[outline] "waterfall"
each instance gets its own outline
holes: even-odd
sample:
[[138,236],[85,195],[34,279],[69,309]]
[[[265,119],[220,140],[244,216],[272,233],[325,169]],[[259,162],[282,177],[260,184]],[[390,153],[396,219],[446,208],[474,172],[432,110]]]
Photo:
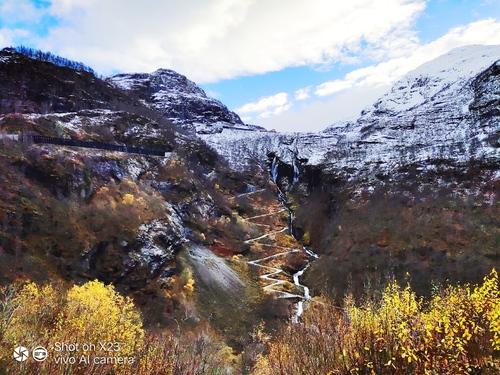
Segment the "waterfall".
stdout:
[[277,184],[278,176],[278,158],[275,156],[272,162],[271,167],[271,176],[274,183]]
[[289,234],[293,237],[295,238],[295,234],[293,224],[295,219],[295,215],[293,211],[289,209],[288,210],[289,214],[288,219],[288,224]]
[[297,165],[296,161],[297,159],[295,155],[293,158],[292,164],[293,168],[293,176],[292,185],[296,184],[299,181],[300,171]]
[[293,278],[294,284],[302,288],[304,295],[303,299],[297,302],[295,314],[292,317],[292,323],[299,323],[300,318],[304,311],[304,302],[311,300],[310,291],[308,287],[300,283],[300,278],[310,265],[310,261],[303,269],[293,274]]
[[[303,291],[303,295],[296,304],[296,309],[291,319],[292,323],[300,323],[300,318],[304,311],[304,304],[311,299],[310,290],[306,285],[301,284],[300,278],[309,267],[312,261],[320,257],[310,249],[304,246],[303,247],[303,251],[308,255],[309,259],[304,267],[300,270],[293,274],[293,283]],[[288,226],[289,234],[297,240],[294,228],[295,215],[287,200],[286,191],[282,191],[278,185],[278,173],[279,159],[275,155],[270,168],[270,173],[272,181],[276,184],[278,191],[278,199],[286,209],[288,212]],[[295,154],[292,160],[293,176],[292,185],[299,181],[300,171],[297,161],[298,160],[296,154]]]
[[308,248],[304,246],[303,248],[306,253],[310,256],[315,258],[318,259],[319,257],[318,255]]

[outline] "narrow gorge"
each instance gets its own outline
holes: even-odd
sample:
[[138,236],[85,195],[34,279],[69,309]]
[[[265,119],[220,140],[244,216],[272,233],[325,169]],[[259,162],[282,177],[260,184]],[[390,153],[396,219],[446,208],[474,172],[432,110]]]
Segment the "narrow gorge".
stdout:
[[[304,310],[304,304],[311,300],[311,296],[309,287],[301,283],[300,278],[309,267],[312,261],[319,257],[310,248],[306,248],[295,235],[294,220],[295,215],[288,201],[285,188],[280,182],[283,178],[289,182],[285,186],[291,187],[299,181],[300,171],[294,159],[291,167],[280,161],[278,157],[272,154],[268,156],[270,160],[269,165],[269,175],[277,190],[276,195],[277,199],[287,212],[288,225],[282,229],[271,231],[258,237],[250,239],[245,241],[246,244],[280,233],[287,229],[289,235],[295,240],[297,248],[292,248],[287,251],[275,253],[266,253],[265,256],[248,262],[252,265],[268,271],[259,277],[267,283],[263,289],[274,294],[281,298],[298,300],[295,304],[295,308],[291,318],[292,323],[298,323]],[[266,263],[274,260],[285,259],[289,254],[298,254],[306,255],[306,262],[302,267],[291,275],[283,270],[286,263],[282,265],[278,263],[273,266],[265,265]],[[289,280],[282,280],[283,276],[292,279],[295,287],[303,293],[292,292],[280,289],[278,287],[285,287]],[[283,170],[287,171],[291,169],[292,175],[280,174]],[[279,210],[269,215],[278,214],[283,211]],[[260,191],[254,191],[246,194],[255,194]],[[246,218],[247,222],[253,218]],[[281,247],[277,246],[275,247],[281,249]]]

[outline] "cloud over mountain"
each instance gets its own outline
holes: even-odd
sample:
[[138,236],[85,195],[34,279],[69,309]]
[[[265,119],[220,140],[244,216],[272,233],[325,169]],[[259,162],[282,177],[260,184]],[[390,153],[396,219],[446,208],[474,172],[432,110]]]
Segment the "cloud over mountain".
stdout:
[[277,0],[216,0],[210,1],[194,0],[189,2],[177,0],[161,1],[149,0],[140,2],[128,0],[115,1],[75,0],[54,0],[49,11],[59,22],[38,42],[40,47],[86,62],[100,71],[151,71],[161,66],[182,72],[198,82],[210,82],[238,76],[276,71],[287,67],[311,64],[328,64],[334,61],[350,60],[362,50],[386,54],[393,46],[412,39],[410,28],[414,19],[425,7],[424,0],[354,0],[347,2],[289,0],[285,3]]

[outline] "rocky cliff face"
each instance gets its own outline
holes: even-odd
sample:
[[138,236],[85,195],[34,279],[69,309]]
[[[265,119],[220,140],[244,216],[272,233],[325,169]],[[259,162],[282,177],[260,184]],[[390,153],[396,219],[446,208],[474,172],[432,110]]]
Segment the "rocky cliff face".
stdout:
[[240,128],[244,130],[255,129],[259,127],[250,127],[244,124],[236,113],[232,112],[218,100],[208,97],[204,91],[193,82],[189,80],[184,76],[167,69],[160,69],[152,73],[119,74],[109,78],[108,82],[130,94],[134,95],[144,103],[159,111],[168,120],[198,134],[208,134],[222,132],[224,128]]
[[[68,279],[98,278],[113,283],[126,290],[143,292],[147,289],[154,294],[174,274],[179,273],[175,256],[189,243],[211,245],[215,239],[229,248],[240,234],[238,225],[232,217],[232,204],[228,200],[235,194],[244,192],[250,180],[229,170],[224,160],[197,137],[180,129],[183,119],[174,116],[176,124],[168,120],[150,103],[91,74],[28,57],[11,49],[0,51],[0,224],[0,281],[24,277],[43,279],[56,276]],[[196,107],[188,117],[209,123],[225,120],[233,126],[242,122],[219,103],[207,98],[204,93],[184,77],[168,71],[161,71],[142,89],[153,90],[157,94],[168,88],[182,92],[175,100],[166,99],[162,103],[178,103],[171,110],[181,116],[183,105]],[[21,132],[56,137],[147,147],[168,151],[164,158],[60,146],[19,144],[3,134],[11,135]]]
[[371,107],[364,111],[356,122],[347,124],[343,127],[327,129],[326,133],[338,137],[337,146],[325,155],[325,161],[331,164],[335,163],[336,167],[363,173],[375,171],[391,171],[402,165],[410,163],[420,163],[423,169],[431,167],[433,163],[448,160],[458,163],[463,163],[472,159],[498,162],[498,126],[500,118],[498,114],[498,94],[500,90],[500,77],[497,72],[500,55],[500,46],[471,46],[454,50],[447,54],[418,68],[395,83],[391,90],[382,97]]
[[[307,284],[337,297],[349,290],[355,293],[368,283],[378,290],[391,278],[402,280],[409,275],[412,287],[420,294],[428,294],[434,281],[474,282],[499,264],[496,237],[499,232],[494,218],[500,213],[498,182],[500,163],[499,135],[500,127],[499,104],[500,82],[499,69],[500,47],[471,46],[455,50],[418,68],[404,77],[373,105],[364,111],[356,121],[332,127],[318,135],[298,135],[291,144],[299,158],[303,155],[314,156],[303,165],[299,182],[289,190],[297,208],[296,224],[321,256],[321,261],[313,263],[306,275]],[[282,147],[283,160],[294,154]],[[316,147],[315,137],[320,137],[325,146]],[[290,176],[290,161],[287,172],[282,166],[283,174]]]

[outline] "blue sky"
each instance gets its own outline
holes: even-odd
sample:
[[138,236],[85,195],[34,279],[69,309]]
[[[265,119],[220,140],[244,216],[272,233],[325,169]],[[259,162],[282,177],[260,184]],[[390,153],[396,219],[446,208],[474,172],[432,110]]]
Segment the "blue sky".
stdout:
[[39,37],[47,35],[48,31],[58,23],[57,18],[46,13],[51,4],[50,0],[35,0],[23,3],[22,1],[17,4],[10,1],[0,0],[1,11],[0,16],[0,28],[16,29],[29,30],[30,36],[20,36],[14,39],[14,43],[36,44],[32,37],[36,36]]
[[197,82],[210,94],[238,112],[245,121],[281,130],[300,131],[321,129],[332,123],[354,117],[402,75],[420,64],[453,48],[468,44],[500,44],[500,0],[353,0],[348,3],[325,0],[289,0],[285,9],[279,0],[193,0],[188,2],[180,0],[104,0],[0,0],[0,42],[2,46],[22,44],[51,51],[84,62],[103,74],[128,71],[151,71],[162,67],[175,69]]

